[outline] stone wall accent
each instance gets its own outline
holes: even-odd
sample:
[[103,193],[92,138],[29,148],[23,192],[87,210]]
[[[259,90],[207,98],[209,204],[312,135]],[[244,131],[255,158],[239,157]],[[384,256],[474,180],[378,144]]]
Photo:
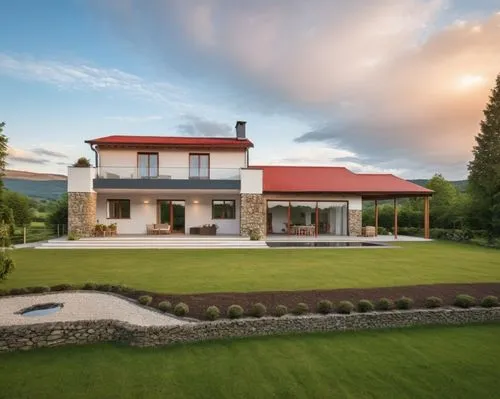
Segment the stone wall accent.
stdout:
[[360,236],[362,233],[362,211],[360,210],[349,210],[348,217],[349,224],[348,228],[350,237],[351,236]]
[[249,237],[252,231],[257,232],[259,239],[264,239],[266,234],[266,207],[264,198],[262,194],[241,194],[240,211],[240,234],[245,237]]
[[74,233],[82,237],[90,236],[93,229],[94,229],[96,222],[96,200],[97,194],[94,192],[68,192],[68,233]]
[[119,342],[142,347],[161,346],[179,343],[187,343],[207,340],[226,339],[298,333],[308,333],[334,331],[349,331],[371,329],[397,328],[428,325],[457,325],[492,322],[500,322],[500,308],[473,308],[469,309],[449,308],[440,309],[424,309],[401,311],[363,313],[295,316],[271,317],[231,320],[221,320],[213,322],[196,322],[177,326],[145,327],[137,326],[122,322],[102,320],[92,321],[66,322],[36,324],[27,326],[14,326],[0,327],[0,352],[4,352],[65,345],[79,345],[100,342]]

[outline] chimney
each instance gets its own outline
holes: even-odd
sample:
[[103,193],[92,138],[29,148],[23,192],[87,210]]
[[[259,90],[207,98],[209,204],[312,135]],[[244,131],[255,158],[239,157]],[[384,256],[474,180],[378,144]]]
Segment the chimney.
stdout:
[[235,129],[236,127],[236,135],[237,139],[241,139],[242,140],[246,139],[246,121],[237,121],[236,124]]

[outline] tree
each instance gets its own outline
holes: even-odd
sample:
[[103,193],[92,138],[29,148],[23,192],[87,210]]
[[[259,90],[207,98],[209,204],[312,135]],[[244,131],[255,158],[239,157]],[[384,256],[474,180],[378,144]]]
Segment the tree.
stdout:
[[13,191],[5,190],[3,194],[3,199],[4,205],[12,209],[13,214],[14,222],[16,226],[27,226],[31,223],[33,216],[33,211],[30,206],[30,199],[26,196],[22,194]]
[[489,243],[492,243],[495,236],[500,234],[500,73],[496,79],[496,85],[492,90],[488,102],[484,111],[484,118],[481,122],[480,127],[480,132],[476,137],[476,144],[473,148],[473,160],[468,164],[469,176],[469,187],[471,198],[471,218],[473,222],[487,231]]
[[[0,197],[1,197],[1,193],[3,189],[3,181],[2,179],[6,165],[6,160],[8,149],[8,139],[3,133],[3,129],[5,126],[5,122],[0,122]],[[1,198],[0,199],[1,202]]]
[[455,227],[455,221],[458,216],[457,213],[458,192],[456,188],[440,174],[435,174],[431,180],[427,183],[426,187],[434,191],[430,209],[430,215],[431,225],[435,227],[448,228]]
[[63,225],[67,225],[68,221],[68,198],[67,194],[63,194],[58,201],[55,202],[52,206],[49,213],[48,220],[49,223],[54,226],[59,224]]
[[73,165],[73,167],[90,167],[90,161],[89,159],[84,157],[80,157]]

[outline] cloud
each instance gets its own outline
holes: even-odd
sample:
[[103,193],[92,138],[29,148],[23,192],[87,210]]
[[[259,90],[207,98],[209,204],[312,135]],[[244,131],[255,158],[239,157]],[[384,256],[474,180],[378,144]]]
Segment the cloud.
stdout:
[[138,123],[156,121],[164,119],[163,116],[155,115],[151,115],[147,116],[109,116],[104,119],[111,120],[120,122],[133,123]]
[[[253,1],[154,1],[146,8],[137,0],[111,3],[109,8],[120,21],[127,21],[127,29],[133,40],[144,43],[145,36],[171,67],[199,80],[204,78],[233,87],[235,101],[246,100],[246,106],[266,112],[270,109],[284,109],[309,121],[312,128],[296,139],[299,143],[311,142],[351,151],[374,166],[381,167],[389,162],[403,169],[410,166],[420,170],[450,170],[463,176],[488,94],[496,74],[500,72],[500,13],[494,13],[479,20],[470,20],[463,14],[460,23],[443,24],[449,14],[451,2],[444,0],[381,0],[376,2],[361,0],[316,0],[313,4],[299,0]],[[129,32],[141,32],[139,36]]]
[[177,125],[176,130],[183,134],[193,136],[229,136],[233,131],[232,127],[227,124],[209,120],[207,119],[192,115],[187,115],[183,117],[184,122]]
[[45,158],[39,158],[34,154],[28,151],[17,149],[10,147],[8,150],[7,163],[10,164],[13,162],[24,163],[34,164],[41,165],[45,165],[49,163],[49,160]]
[[47,156],[57,158],[69,158],[66,154],[59,152],[39,147],[40,148],[35,148],[30,151],[33,153],[39,155]]
[[39,82],[53,85],[61,89],[71,90],[102,91],[109,90],[126,92],[133,96],[154,101],[181,103],[182,90],[165,82],[150,82],[139,76],[113,68],[100,68],[84,63],[80,64],[41,59],[25,56],[0,53],[0,74],[20,79]]

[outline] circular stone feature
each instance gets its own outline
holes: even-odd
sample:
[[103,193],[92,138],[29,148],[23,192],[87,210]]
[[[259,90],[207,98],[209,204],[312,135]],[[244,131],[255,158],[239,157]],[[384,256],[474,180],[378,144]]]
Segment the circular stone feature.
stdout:
[[43,304],[38,304],[21,310],[16,313],[26,316],[30,317],[35,316],[44,316],[52,314],[58,311],[63,308],[63,303],[45,303]]

